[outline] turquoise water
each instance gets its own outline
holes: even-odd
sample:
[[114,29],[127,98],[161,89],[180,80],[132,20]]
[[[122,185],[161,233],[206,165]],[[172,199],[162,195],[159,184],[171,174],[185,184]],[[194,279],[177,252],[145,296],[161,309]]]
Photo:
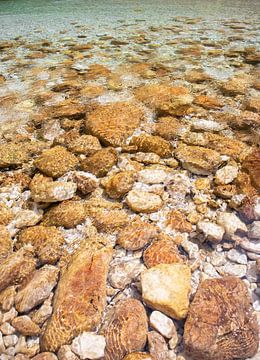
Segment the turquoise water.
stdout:
[[0,39],[8,39],[18,35],[31,36],[37,36],[41,31],[48,34],[63,30],[71,31],[72,35],[74,30],[71,26],[71,21],[76,21],[80,24],[88,25],[97,32],[106,30],[106,26],[113,27],[122,22],[133,22],[145,20],[146,24],[151,25],[169,23],[175,16],[202,17],[207,19],[234,18],[244,19],[247,18],[251,20],[256,18],[260,13],[260,0],[245,1],[243,0],[215,1],[204,0],[196,1],[189,0],[167,1],[153,1],[149,0],[141,1],[101,1],[79,0],[50,0],[46,1],[36,0],[0,0]]

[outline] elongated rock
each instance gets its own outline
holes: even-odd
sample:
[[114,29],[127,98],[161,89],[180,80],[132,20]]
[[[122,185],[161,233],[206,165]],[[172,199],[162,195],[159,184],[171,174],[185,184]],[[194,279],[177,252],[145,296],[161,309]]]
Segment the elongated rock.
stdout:
[[121,301],[115,308],[114,313],[106,330],[105,335],[106,339],[105,360],[122,360],[126,354],[133,352],[143,350],[146,343],[148,327],[147,315],[143,306],[140,301],[131,298]]
[[244,282],[238,278],[234,277],[225,277],[218,279],[207,279],[200,284],[190,308],[184,331],[184,340],[187,353],[191,355],[193,360],[221,360],[246,359],[252,357],[257,351],[259,340],[259,328],[255,314],[251,305],[251,300],[246,286]]
[[41,347],[42,351],[57,351],[59,347],[70,342],[76,336],[85,331],[95,331],[101,320],[106,301],[106,281],[109,263],[112,255],[112,250],[104,248],[99,250],[92,251],[88,247],[81,249],[76,252],[67,268],[62,275],[54,299],[54,309],[53,314],[47,325],[45,332],[41,340]]

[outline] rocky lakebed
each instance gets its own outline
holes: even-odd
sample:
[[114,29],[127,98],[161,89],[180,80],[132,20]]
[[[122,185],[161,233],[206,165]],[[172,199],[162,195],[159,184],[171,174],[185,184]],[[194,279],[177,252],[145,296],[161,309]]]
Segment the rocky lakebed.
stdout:
[[70,25],[76,32],[72,35],[64,30],[53,36],[45,36],[39,31],[34,39],[18,35],[0,42],[0,360],[76,360],[80,359],[127,360],[259,360],[260,285],[260,81],[259,22],[251,18],[212,20],[201,18],[175,16],[168,24],[152,26],[143,20],[118,23],[115,31],[100,32],[89,38],[87,25],[73,21]]

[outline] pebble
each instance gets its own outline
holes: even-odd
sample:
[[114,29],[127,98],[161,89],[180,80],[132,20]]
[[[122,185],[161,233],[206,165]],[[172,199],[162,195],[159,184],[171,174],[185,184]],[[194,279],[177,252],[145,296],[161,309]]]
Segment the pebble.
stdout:
[[247,267],[246,265],[236,264],[229,262],[224,265],[220,267],[217,269],[220,274],[224,276],[225,275],[237,276],[237,277],[241,278],[245,276],[246,276],[247,271]]
[[245,254],[240,251],[236,249],[232,249],[227,252],[227,258],[233,262],[235,262],[239,264],[246,265],[247,263],[247,258],[246,254]]
[[247,228],[245,224],[233,213],[224,212],[220,212],[217,217],[217,224],[223,227],[225,231],[225,236],[226,236],[231,239],[238,232],[240,232],[244,234],[247,233]]
[[197,225],[198,230],[202,232],[207,240],[214,243],[218,243],[221,242],[222,239],[225,232],[224,228],[222,227],[221,226],[209,221],[199,221]]
[[104,351],[106,344],[105,337],[101,335],[97,335],[94,333],[87,332],[83,332],[83,333],[74,339],[71,347],[73,352],[75,352],[78,356],[79,354],[80,359],[99,359],[103,357],[104,355]]
[[153,311],[151,315],[150,316],[150,325],[162,335],[167,338],[169,339],[173,337],[176,333],[176,329],[174,324],[172,320],[169,317],[158,311]]
[[234,166],[228,165],[227,165],[222,168],[216,171],[215,177],[215,181],[217,185],[218,184],[224,185],[229,184],[237,177],[238,173],[238,168]]
[[151,193],[143,191],[133,190],[131,190],[128,194],[126,198],[126,202],[129,207],[135,212],[148,213],[154,212],[158,210],[162,207],[163,203],[161,197],[158,195]]

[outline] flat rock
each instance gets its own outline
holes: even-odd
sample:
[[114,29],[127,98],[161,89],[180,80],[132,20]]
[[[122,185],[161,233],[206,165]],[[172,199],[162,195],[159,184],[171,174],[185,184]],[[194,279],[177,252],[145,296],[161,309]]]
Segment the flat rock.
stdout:
[[104,336],[89,332],[83,332],[83,333],[74,339],[71,346],[72,351],[78,355],[79,355],[80,359],[99,359],[103,357],[106,344]]
[[75,139],[68,143],[68,149],[72,152],[76,154],[83,154],[87,156],[93,155],[95,152],[102,149],[101,145],[97,137],[90,135],[83,135],[81,136],[75,138]]
[[143,300],[152,308],[158,310],[175,319],[182,319],[186,317],[189,306],[189,295],[191,287],[190,283],[191,277],[191,272],[189,266],[182,264],[160,264],[141,273],[141,283]]
[[83,171],[89,172],[93,174],[98,177],[102,177],[106,175],[111,168],[117,163],[117,154],[115,150],[115,149],[108,147],[109,148],[104,148],[100,150],[99,150],[92,155],[81,161],[81,167]]
[[173,149],[170,143],[166,140],[159,136],[144,134],[140,134],[142,135],[132,137],[131,142],[130,140],[130,145],[136,146],[138,151],[143,152],[152,152],[160,156],[161,157],[169,157],[173,154]]
[[29,311],[46,300],[57,283],[59,271],[57,268],[51,265],[45,265],[41,268],[33,272],[22,287],[18,292],[15,298],[15,306],[19,313],[23,313]]
[[70,342],[72,338],[78,335],[83,331],[94,331],[100,323],[106,303],[106,281],[109,263],[111,259],[112,253],[111,249],[102,248],[98,250],[92,249],[84,245],[76,252],[66,270],[62,275],[57,288],[54,299],[54,307],[52,317],[48,322],[45,331],[41,340],[41,349],[44,351],[48,350],[55,351],[61,346]]
[[208,279],[201,282],[194,299],[191,305],[184,329],[184,340],[186,352],[191,355],[193,359],[217,360],[218,359],[245,359],[250,358],[256,354],[259,343],[259,327],[251,304],[251,300],[245,283],[236,277],[225,277],[218,279]]
[[135,212],[149,213],[154,212],[158,210],[162,207],[163,203],[161,198],[159,195],[152,193],[144,191],[138,190],[131,190],[128,194],[126,198],[126,202],[129,207]]
[[248,155],[242,164],[242,168],[248,172],[252,181],[253,185],[258,189],[260,189],[260,149],[256,148]]
[[135,181],[136,177],[134,172],[130,171],[122,171],[110,177],[107,182],[103,185],[108,196],[114,199],[118,199],[122,197],[131,190]]
[[114,312],[105,331],[106,345],[104,360],[120,360],[129,353],[143,350],[146,343],[147,338],[148,324],[146,312],[141,302],[135,299],[130,298],[120,301],[115,307]]

